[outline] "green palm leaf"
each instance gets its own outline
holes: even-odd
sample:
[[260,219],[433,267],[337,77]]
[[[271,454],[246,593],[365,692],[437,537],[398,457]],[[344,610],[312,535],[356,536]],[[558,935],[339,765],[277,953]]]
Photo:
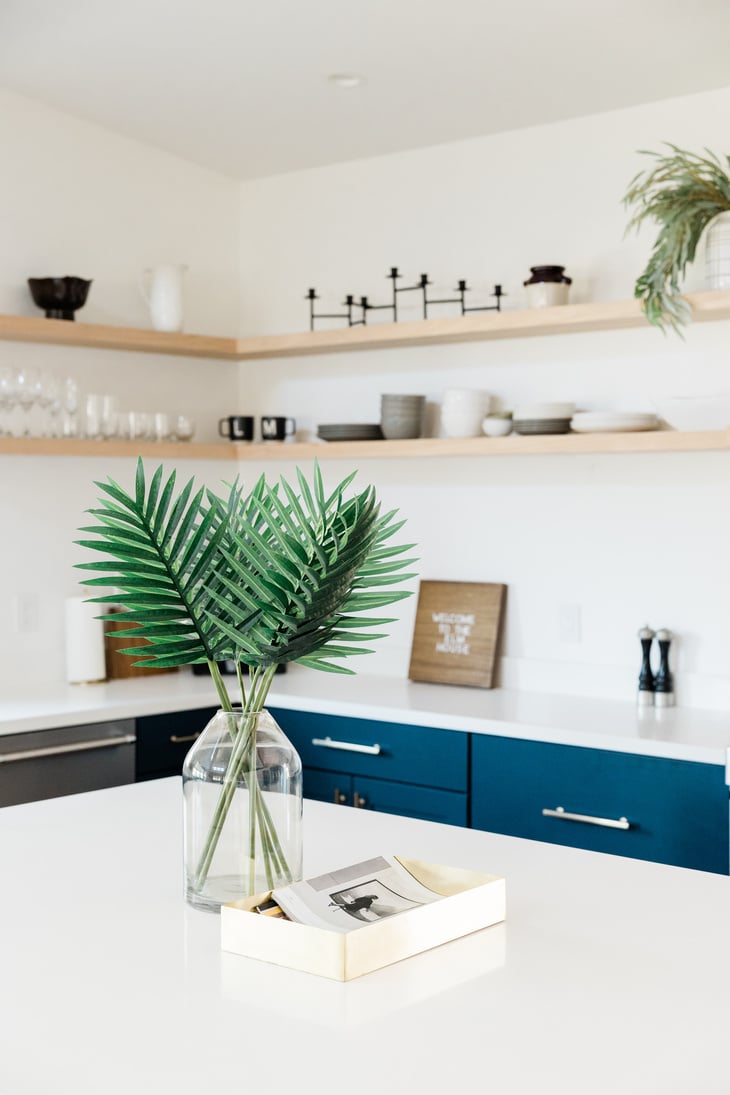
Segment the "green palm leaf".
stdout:
[[[370,652],[362,643],[385,637],[365,629],[393,621],[352,615],[390,604],[410,595],[410,591],[389,587],[404,584],[416,575],[402,571],[416,560],[400,556],[414,545],[391,547],[384,544],[403,524],[394,520],[394,512],[381,517],[374,489],[368,488],[345,502],[342,495],[352,476],[327,497],[317,464],[311,488],[299,471],[299,494],[282,478],[278,489],[259,482],[230,523],[221,565],[208,584],[210,603],[206,614],[237,648],[237,659],[260,668],[291,661],[316,668],[332,670],[331,658],[343,658]],[[240,598],[245,597],[246,612],[240,612]]]
[[76,541],[81,545],[111,558],[78,564],[81,569],[102,573],[101,577],[86,578],[83,584],[93,587],[104,585],[114,588],[115,593],[89,599],[99,604],[123,604],[125,611],[114,615],[115,629],[121,622],[134,625],[112,633],[126,653],[140,658],[140,648],[124,648],[126,635],[148,639],[151,645],[144,648],[144,665],[162,667],[217,660],[232,656],[230,644],[205,611],[209,598],[205,585],[226,532],[232,506],[238,505],[240,493],[234,485],[228,507],[203,488],[193,495],[193,480],[185,485],[173,503],[175,480],[174,470],[162,486],[163,468],[158,467],[147,487],[142,459],[138,461],[133,496],[112,480],[96,484],[105,496],[91,512],[97,523],[81,531],[96,534],[94,539]]
[[[329,671],[350,672],[330,661],[370,653],[367,643],[386,637],[379,629],[395,621],[373,615],[374,611],[411,595],[403,586],[416,575],[407,570],[416,560],[409,554],[414,544],[393,545],[390,541],[402,526],[394,511],[382,515],[373,487],[344,498],[353,476],[349,476],[327,496],[317,463],[311,485],[297,469],[298,491],[284,479],[272,487],[262,476],[246,496],[235,482],[225,503],[204,488],[195,491],[192,479],[175,493],[175,471],[163,482],[162,466],[157,468],[148,485],[142,461],[138,462],[133,495],[111,480],[98,484],[105,497],[89,512],[97,522],[80,530],[94,537],[76,542],[105,556],[79,565],[93,575],[84,580],[92,593],[102,586],[112,591],[90,600],[124,607],[114,615],[115,636],[123,653],[145,659],[137,664],[161,667],[233,659],[251,668],[266,668],[289,661]],[[126,636],[149,640],[143,651],[126,645]]]

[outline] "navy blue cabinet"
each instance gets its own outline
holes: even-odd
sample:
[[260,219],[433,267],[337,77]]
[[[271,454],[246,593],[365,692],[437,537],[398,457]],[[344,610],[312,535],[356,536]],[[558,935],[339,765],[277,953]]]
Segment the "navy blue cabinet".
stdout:
[[468,822],[468,734],[431,728],[273,708],[272,714],[299,752],[304,766],[304,792],[306,797],[380,811],[465,826]]
[[[270,710],[299,752],[304,766],[304,794],[312,799],[492,831],[510,835],[726,874],[730,866],[728,795],[723,766],[402,724],[276,708]],[[137,718],[136,779],[142,780],[180,773],[186,752],[216,710],[212,708]]]
[[136,782],[180,774],[185,756],[196,739],[202,732],[215,713],[216,708],[207,708],[140,717],[136,719],[136,734],[137,738],[135,774]]
[[479,735],[472,736],[471,806],[473,827],[495,832],[725,874],[729,871],[728,791],[722,766],[586,748]]

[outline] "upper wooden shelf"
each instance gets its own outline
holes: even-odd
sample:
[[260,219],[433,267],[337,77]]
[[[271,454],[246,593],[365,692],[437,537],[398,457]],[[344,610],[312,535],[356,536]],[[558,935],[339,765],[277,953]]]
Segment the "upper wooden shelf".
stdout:
[[[251,337],[238,340],[238,355],[241,360],[311,355],[348,351],[543,336],[645,327],[649,326],[638,300],[578,304],[539,309],[485,313],[454,317],[282,335]],[[692,307],[694,320],[700,322],[730,318],[730,291],[714,291],[685,295]]]
[[[647,327],[648,323],[637,300],[577,304],[543,309],[482,313],[445,318],[277,335],[253,336],[239,339],[159,332],[145,329],[105,326],[26,316],[0,316],[0,340],[22,341],[235,361],[297,356],[484,340],[518,338]],[[730,319],[730,291],[712,291],[686,295],[696,322]]]
[[237,340],[210,336],[162,332],[144,329],[107,326],[33,316],[0,315],[0,340],[50,344],[125,351],[238,361]]
[[389,458],[474,457],[621,454],[629,453],[714,452],[730,451],[730,429],[722,431],[685,432],[667,430],[636,432],[524,436],[512,435],[502,438],[481,437],[458,439],[421,438],[412,440],[279,443],[214,443],[208,444],[75,440],[40,438],[0,438],[0,455],[81,456],[104,458],[125,457],[135,459],[140,456],[164,460],[175,459],[246,461],[355,460]]

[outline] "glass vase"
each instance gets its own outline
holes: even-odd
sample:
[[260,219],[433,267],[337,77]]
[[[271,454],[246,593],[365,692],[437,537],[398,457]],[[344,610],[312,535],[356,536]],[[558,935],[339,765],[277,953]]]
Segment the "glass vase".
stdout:
[[296,750],[267,710],[251,715],[236,711],[218,711],[190,750],[183,766],[185,898],[193,907],[217,912],[222,904],[267,891],[302,877],[302,765]]

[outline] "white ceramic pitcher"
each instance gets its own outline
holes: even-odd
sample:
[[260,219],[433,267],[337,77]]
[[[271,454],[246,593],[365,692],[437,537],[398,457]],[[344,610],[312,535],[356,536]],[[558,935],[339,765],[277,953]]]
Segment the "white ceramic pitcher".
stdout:
[[140,281],[140,288],[149,308],[153,327],[157,331],[180,332],[183,328],[183,279],[188,267],[182,264],[162,264],[143,271]]

